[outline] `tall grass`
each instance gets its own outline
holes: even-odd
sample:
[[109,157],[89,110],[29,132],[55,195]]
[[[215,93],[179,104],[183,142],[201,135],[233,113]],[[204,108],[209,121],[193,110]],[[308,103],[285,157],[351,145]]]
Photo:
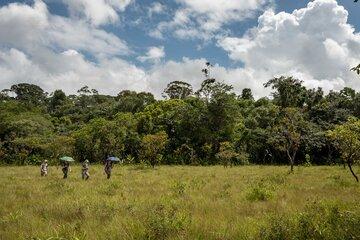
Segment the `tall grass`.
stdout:
[[39,169],[35,167],[0,167],[0,239],[141,239],[326,239],[333,235],[332,239],[360,239],[360,185],[355,183],[347,171],[339,167],[305,167],[297,169],[294,174],[288,174],[288,167],[256,166],[233,167],[225,169],[219,166],[209,167],[162,166],[154,169],[115,166],[112,178],[108,181],[103,174],[101,166],[91,166],[91,179],[87,181],[80,180],[81,166],[74,166],[67,180],[62,179],[61,170],[51,166],[48,177],[40,177]]

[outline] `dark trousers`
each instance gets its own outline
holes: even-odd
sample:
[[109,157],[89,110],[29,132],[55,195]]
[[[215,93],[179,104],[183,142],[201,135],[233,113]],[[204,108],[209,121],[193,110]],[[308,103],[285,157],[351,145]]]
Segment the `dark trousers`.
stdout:
[[63,169],[63,175],[64,173],[63,179],[66,179],[68,176],[68,170],[67,169]]

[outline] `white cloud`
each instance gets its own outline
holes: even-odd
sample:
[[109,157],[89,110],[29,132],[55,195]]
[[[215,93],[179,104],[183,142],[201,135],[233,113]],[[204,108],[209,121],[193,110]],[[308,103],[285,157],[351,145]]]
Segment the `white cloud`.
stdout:
[[0,28],[1,32],[0,37],[0,42],[4,44],[11,44],[24,47],[30,48],[34,42],[38,42],[41,41],[41,35],[44,30],[49,26],[48,17],[48,13],[46,5],[41,1],[35,1],[34,5],[31,6],[15,3],[0,8]]
[[[141,69],[119,58],[119,55],[128,54],[130,51],[125,42],[114,35],[96,27],[84,21],[53,15],[48,12],[46,4],[40,0],[36,0],[33,5],[20,4],[16,3],[0,7],[0,88],[7,88],[16,83],[25,82],[36,84],[49,91],[60,88],[69,93],[73,93],[83,85],[90,85],[106,93],[116,94],[118,89],[130,89],[135,90],[146,89],[145,72]],[[89,61],[84,54],[93,56],[95,62]]]
[[[180,62],[173,61],[168,61],[161,65],[155,65],[148,73],[148,82],[150,91],[154,93],[158,97],[160,97],[163,90],[170,81],[184,81],[190,83],[195,90],[199,89],[202,82],[205,78],[201,71],[204,67],[207,60],[205,59],[194,59],[184,58]],[[262,73],[240,68],[226,68],[216,64],[212,70],[212,77],[216,78],[217,80],[234,86],[234,92],[240,93],[243,88],[251,88],[254,92],[256,97],[260,97],[268,93],[268,90],[265,90],[262,85],[260,85],[252,79],[263,78]]]
[[250,30],[242,38],[228,37],[220,40],[218,44],[229,53],[229,57],[234,60],[243,62],[246,69],[262,73],[264,77],[251,80],[260,84],[275,76],[282,75],[295,75],[305,81],[305,85],[309,87],[321,86],[327,90],[334,89],[338,90],[346,85],[359,89],[360,83],[355,75],[348,70],[360,61],[360,33],[355,33],[353,27],[347,23],[348,12],[334,0],[316,0],[309,3],[306,8],[296,10],[292,13],[281,12],[277,14],[270,10],[265,12],[259,19],[258,26]]
[[0,70],[2,74],[0,76],[0,85],[4,88],[17,83],[26,82],[36,84],[44,88],[45,90],[52,91],[56,89],[62,89],[68,93],[76,93],[76,90],[85,85],[98,89],[102,93],[115,95],[120,91],[125,89],[136,90],[148,90],[148,85],[146,75],[144,71],[118,58],[105,58],[100,60],[97,64],[90,62],[82,55],[74,50],[70,50],[66,51],[61,54],[54,54],[50,52],[40,59],[32,58],[19,50],[13,49],[4,51],[0,51]]
[[46,4],[40,0],[36,0],[33,6],[15,3],[0,8],[0,43],[9,46],[25,50],[29,52],[36,52],[39,47],[57,48],[64,49],[73,48],[80,51],[86,51],[92,54],[111,55],[124,55],[129,53],[130,51],[125,42],[114,35],[103,30],[90,26],[82,21],[73,20],[63,17],[52,15],[48,12]]
[[154,14],[161,14],[166,10],[166,6],[158,2],[153,2],[149,8],[148,10],[148,14],[151,18]]
[[66,49],[71,48],[76,48],[77,50],[89,52],[98,55],[125,55],[131,52],[126,43],[113,34],[97,28],[94,28],[82,21],[75,21],[67,18],[56,16],[50,16],[49,18],[50,23],[48,28],[43,33],[45,37],[49,42],[49,47],[54,47],[54,46]]
[[253,17],[256,12],[264,8],[267,4],[273,2],[270,0],[218,0],[214,1],[192,0],[175,0],[181,6],[175,13],[172,20],[168,22],[163,22],[159,23],[155,30],[152,30],[150,36],[157,37],[162,36],[161,34],[167,31],[173,31],[175,36],[184,39],[203,39],[203,40],[211,38],[219,32],[222,32],[222,27],[228,23],[241,21],[247,18]]
[[163,46],[159,46],[161,47],[152,47],[148,48],[148,50],[145,56],[142,56],[138,57],[138,60],[142,62],[149,61],[154,63],[158,63],[161,59],[165,57],[165,51]]
[[71,16],[77,18],[84,18],[94,25],[101,25],[109,23],[114,23],[119,20],[118,11],[124,11],[126,7],[130,4],[132,0],[62,0],[68,7]]

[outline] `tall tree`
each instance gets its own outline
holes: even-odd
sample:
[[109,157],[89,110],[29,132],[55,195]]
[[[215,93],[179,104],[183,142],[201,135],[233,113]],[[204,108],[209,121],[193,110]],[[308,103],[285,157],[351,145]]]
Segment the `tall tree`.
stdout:
[[265,82],[264,87],[270,87],[276,91],[272,93],[272,95],[276,104],[284,108],[289,107],[303,107],[306,99],[306,88],[302,85],[302,81],[299,80],[292,77],[288,77],[280,76],[282,77],[270,79],[266,84]]
[[51,97],[50,96],[49,105],[49,110],[50,112],[54,112],[56,109],[64,104],[66,104],[65,103],[67,99],[66,94],[61,90],[55,90]]
[[32,106],[35,105],[35,106],[44,104],[46,99],[47,94],[43,91],[43,89],[36,85],[25,83],[21,83],[19,84],[13,85],[12,84],[11,89],[16,95],[16,99],[25,103]]
[[350,118],[347,122],[341,125],[337,125],[334,130],[328,131],[328,136],[333,140],[340,151],[342,160],[348,165],[350,171],[358,183],[359,180],[352,167],[356,163],[360,161],[360,120],[356,118]]
[[303,118],[302,113],[297,110],[299,109],[293,108],[287,108],[282,111],[278,124],[275,125],[272,130],[272,134],[268,141],[273,146],[280,151],[285,153],[288,159],[290,164],[290,169],[292,173],[294,167],[296,158],[302,139],[303,135],[302,133],[304,126],[306,123]]
[[163,96],[172,99],[184,99],[189,96],[193,93],[193,90],[191,85],[185,82],[181,81],[174,81],[170,83],[169,83],[163,93]]
[[115,111],[118,112],[130,112],[134,113],[139,112],[144,110],[146,106],[156,102],[155,98],[154,98],[153,94],[145,92],[136,93],[135,91],[125,90],[119,93],[116,97],[117,102],[115,107]]
[[241,99],[245,100],[249,100],[253,101],[254,99],[252,92],[250,88],[245,88],[242,90]]

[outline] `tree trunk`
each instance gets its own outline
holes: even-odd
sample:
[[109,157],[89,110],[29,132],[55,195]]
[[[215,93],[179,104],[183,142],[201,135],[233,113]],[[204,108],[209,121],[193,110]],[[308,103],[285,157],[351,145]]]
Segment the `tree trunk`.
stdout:
[[291,171],[289,172],[293,172],[294,164],[295,153],[294,152],[293,156],[291,156],[289,150],[287,150],[287,155],[289,159],[291,167]]
[[348,162],[348,166],[352,174],[356,180],[358,183],[359,181],[359,180],[357,176],[356,175],[353,170],[350,162]]

